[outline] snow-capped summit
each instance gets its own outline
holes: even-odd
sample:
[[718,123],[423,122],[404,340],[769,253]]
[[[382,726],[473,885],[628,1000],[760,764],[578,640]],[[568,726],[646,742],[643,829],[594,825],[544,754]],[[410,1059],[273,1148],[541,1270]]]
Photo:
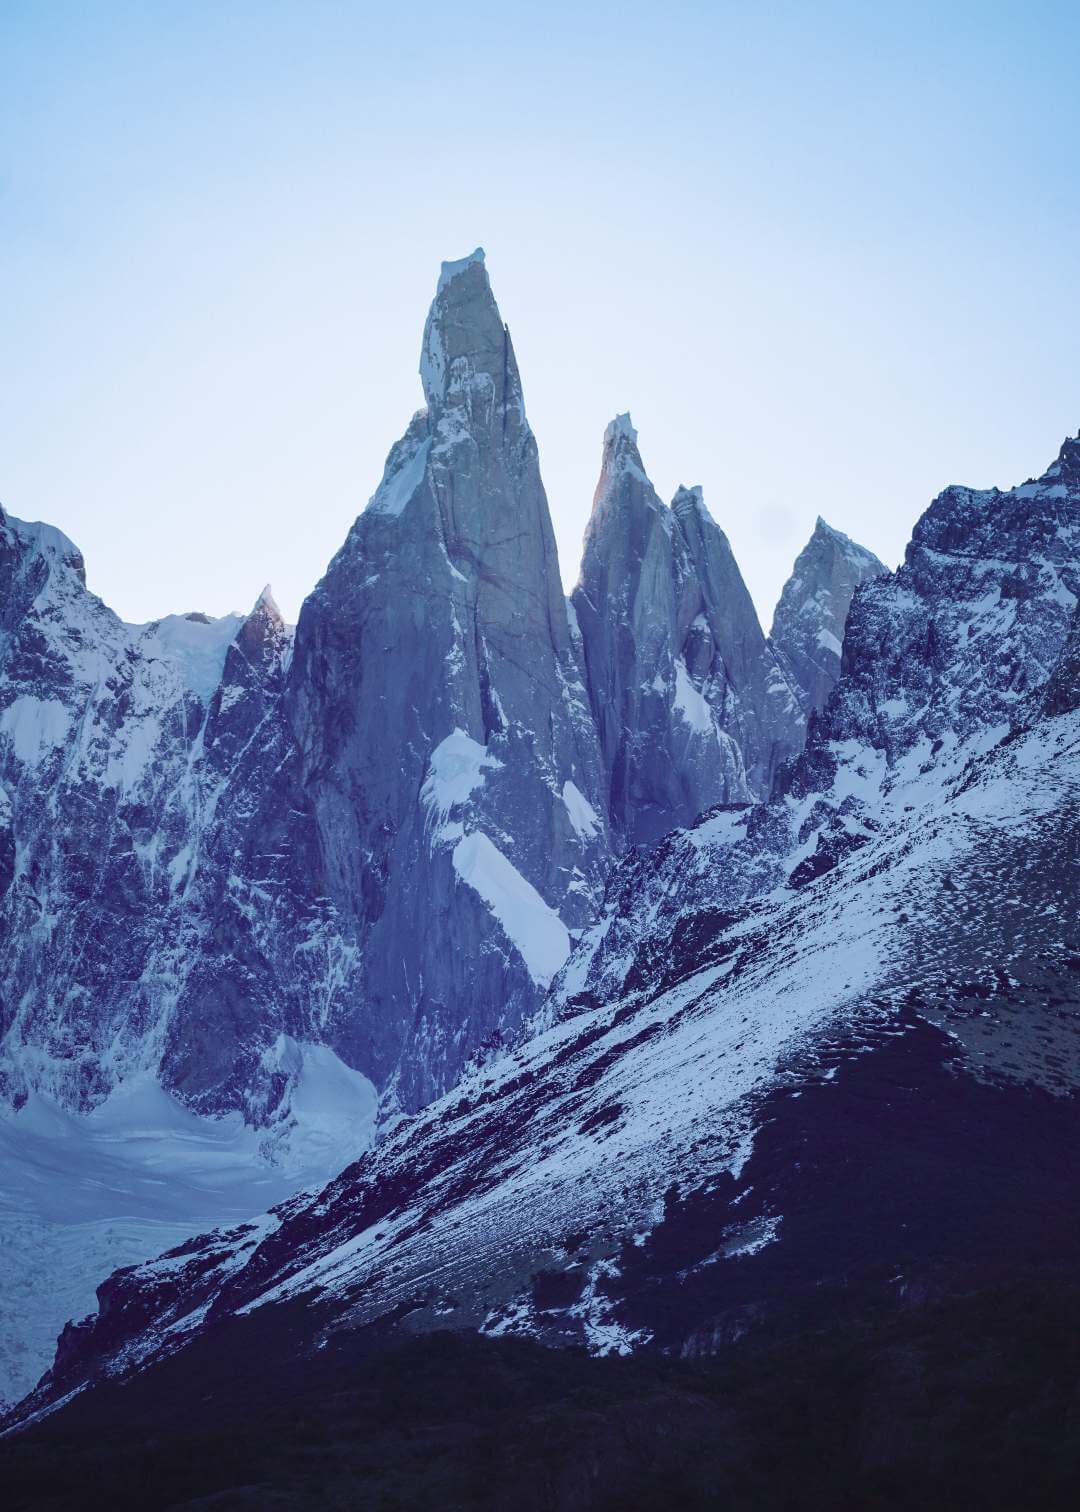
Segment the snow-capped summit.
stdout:
[[638,445],[638,431],[632,426],[629,413],[618,416],[607,425],[604,432],[600,471],[593,498],[592,509],[585,533],[585,556],[580,568],[583,574],[590,550],[590,544],[600,530],[609,513],[625,510],[650,512],[662,521],[666,520],[667,510],[657,495],[645,471]]
[[636,446],[638,438],[638,432],[632,423],[630,413],[625,412],[615,416],[605,429],[604,440],[605,444],[613,447],[620,436],[625,437]]
[[672,500],[672,509],[676,514],[683,515],[693,512],[701,512],[710,521],[712,517],[705,503],[702,485],[696,484],[688,487],[680,483]]
[[473,252],[460,259],[452,260],[444,260],[441,264],[441,269],[436,292],[441,292],[446,285],[467,269],[478,264],[483,266],[485,262],[485,255],[483,247],[477,247]]
[[487,410],[489,418],[497,415],[505,437],[506,427],[525,428],[524,403],[512,345],[494,298],[481,249],[470,257],[444,265],[423,332],[420,372],[436,445],[455,439],[457,430],[467,428],[476,411]]
[[888,571],[875,555],[818,517],[812,536],[797,558],[775,610],[770,639],[789,670],[805,713],[821,709],[839,676],[844,628],[852,596],[858,585]]

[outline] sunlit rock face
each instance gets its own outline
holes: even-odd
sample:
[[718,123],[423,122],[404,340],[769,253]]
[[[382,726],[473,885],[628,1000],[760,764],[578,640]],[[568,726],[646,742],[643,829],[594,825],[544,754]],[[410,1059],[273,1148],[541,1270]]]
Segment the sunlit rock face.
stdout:
[[586,537],[580,580],[571,598],[581,634],[588,685],[606,767],[609,813],[615,835],[630,843],[650,843],[718,802],[746,802],[767,792],[778,763],[800,749],[805,722],[785,670],[765,639],[726,537],[705,508],[700,488],[680,489],[670,509],[662,503],[645,472],[630,417],[624,414],[610,424],[605,434],[602,467]]
[[845,624],[854,590],[862,583],[887,573],[887,567],[871,552],[818,518],[812,537],[796,559],[791,576],[785,584],[775,612],[770,639],[788,671],[804,713],[821,710],[838,679]]

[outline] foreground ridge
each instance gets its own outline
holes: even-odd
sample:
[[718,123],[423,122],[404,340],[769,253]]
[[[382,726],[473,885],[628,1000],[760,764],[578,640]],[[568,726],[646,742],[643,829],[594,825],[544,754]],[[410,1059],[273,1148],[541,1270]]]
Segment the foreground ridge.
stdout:
[[646,1351],[705,1358],[749,1333],[894,1314],[911,1297],[950,1296],[1080,1260],[1069,1186],[1080,1139],[1074,1092],[1080,1073],[1075,886],[1080,846],[1080,729],[1076,680],[1080,568],[1080,441],[1069,441],[1044,477],[1011,492],[946,489],[918,523],[900,571],[859,585],[848,616],[841,675],[800,756],[782,770],[769,802],[723,806],[618,865],[600,913],[557,978],[532,1035],[477,1068],[317,1194],[278,1207],[257,1224],[203,1236],[103,1284],[98,1314],[64,1332],[53,1369],[12,1421],[31,1424],[106,1380],[123,1381],[195,1346],[207,1360],[239,1329],[290,1319],[284,1358],[335,1340],[461,1327],[620,1354]]

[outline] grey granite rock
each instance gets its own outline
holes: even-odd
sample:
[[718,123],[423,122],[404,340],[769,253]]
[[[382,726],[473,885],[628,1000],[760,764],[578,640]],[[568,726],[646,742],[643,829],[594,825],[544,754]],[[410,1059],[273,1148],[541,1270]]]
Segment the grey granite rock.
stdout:
[[857,586],[889,571],[874,554],[818,518],[812,536],[795,561],[792,573],[786,582],[775,611],[770,639],[789,672],[805,714],[822,709],[839,677],[844,629],[852,597]]
[[778,763],[801,747],[805,722],[783,669],[767,643],[726,537],[705,508],[700,489],[680,489],[670,509],[663,504],[645,473],[629,416],[623,415],[606,428],[601,474],[586,535],[580,579],[572,598],[581,633],[588,685],[608,775],[610,820],[617,836],[630,843],[649,843],[718,802],[747,801],[766,792]]
[[301,614],[286,703],[302,756],[303,786],[314,806],[329,898],[354,927],[363,962],[356,1000],[333,1036],[343,1054],[414,1108],[448,1085],[480,1042],[517,1024],[539,999],[598,900],[608,848],[599,749],[573,647],[548,509],[510,337],[492,295],[481,253],[445,267],[424,333],[421,371],[428,404],[391,452],[382,483]]

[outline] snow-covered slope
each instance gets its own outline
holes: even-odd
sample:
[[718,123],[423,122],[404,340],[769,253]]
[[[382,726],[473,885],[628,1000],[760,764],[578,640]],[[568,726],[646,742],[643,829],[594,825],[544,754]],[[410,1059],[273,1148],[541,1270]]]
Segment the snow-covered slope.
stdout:
[[452,1093],[404,1124],[315,1197],[286,1203],[262,1226],[198,1239],[101,1287],[99,1314],[64,1334],[54,1371],[23,1411],[33,1417],[107,1374],[125,1375],[190,1342],[228,1337],[228,1323],[287,1300],[307,1310],[299,1348],[314,1348],[326,1331],[391,1321],[400,1329],[467,1325],[620,1351],[649,1346],[694,1355],[793,1309],[832,1320],[859,1298],[879,1308],[1017,1267],[1080,1261],[1070,1188],[1080,1145],[1076,887],[1080,862],[1080,692],[1075,685],[1080,548],[1080,442],[1069,442],[1044,478],[1007,494],[948,489],[920,521],[901,571],[858,588],[847,623],[842,678],[769,803],[720,808],[650,849],[628,853],[610,883],[603,915],[576,947],[530,1037],[474,1069]]

